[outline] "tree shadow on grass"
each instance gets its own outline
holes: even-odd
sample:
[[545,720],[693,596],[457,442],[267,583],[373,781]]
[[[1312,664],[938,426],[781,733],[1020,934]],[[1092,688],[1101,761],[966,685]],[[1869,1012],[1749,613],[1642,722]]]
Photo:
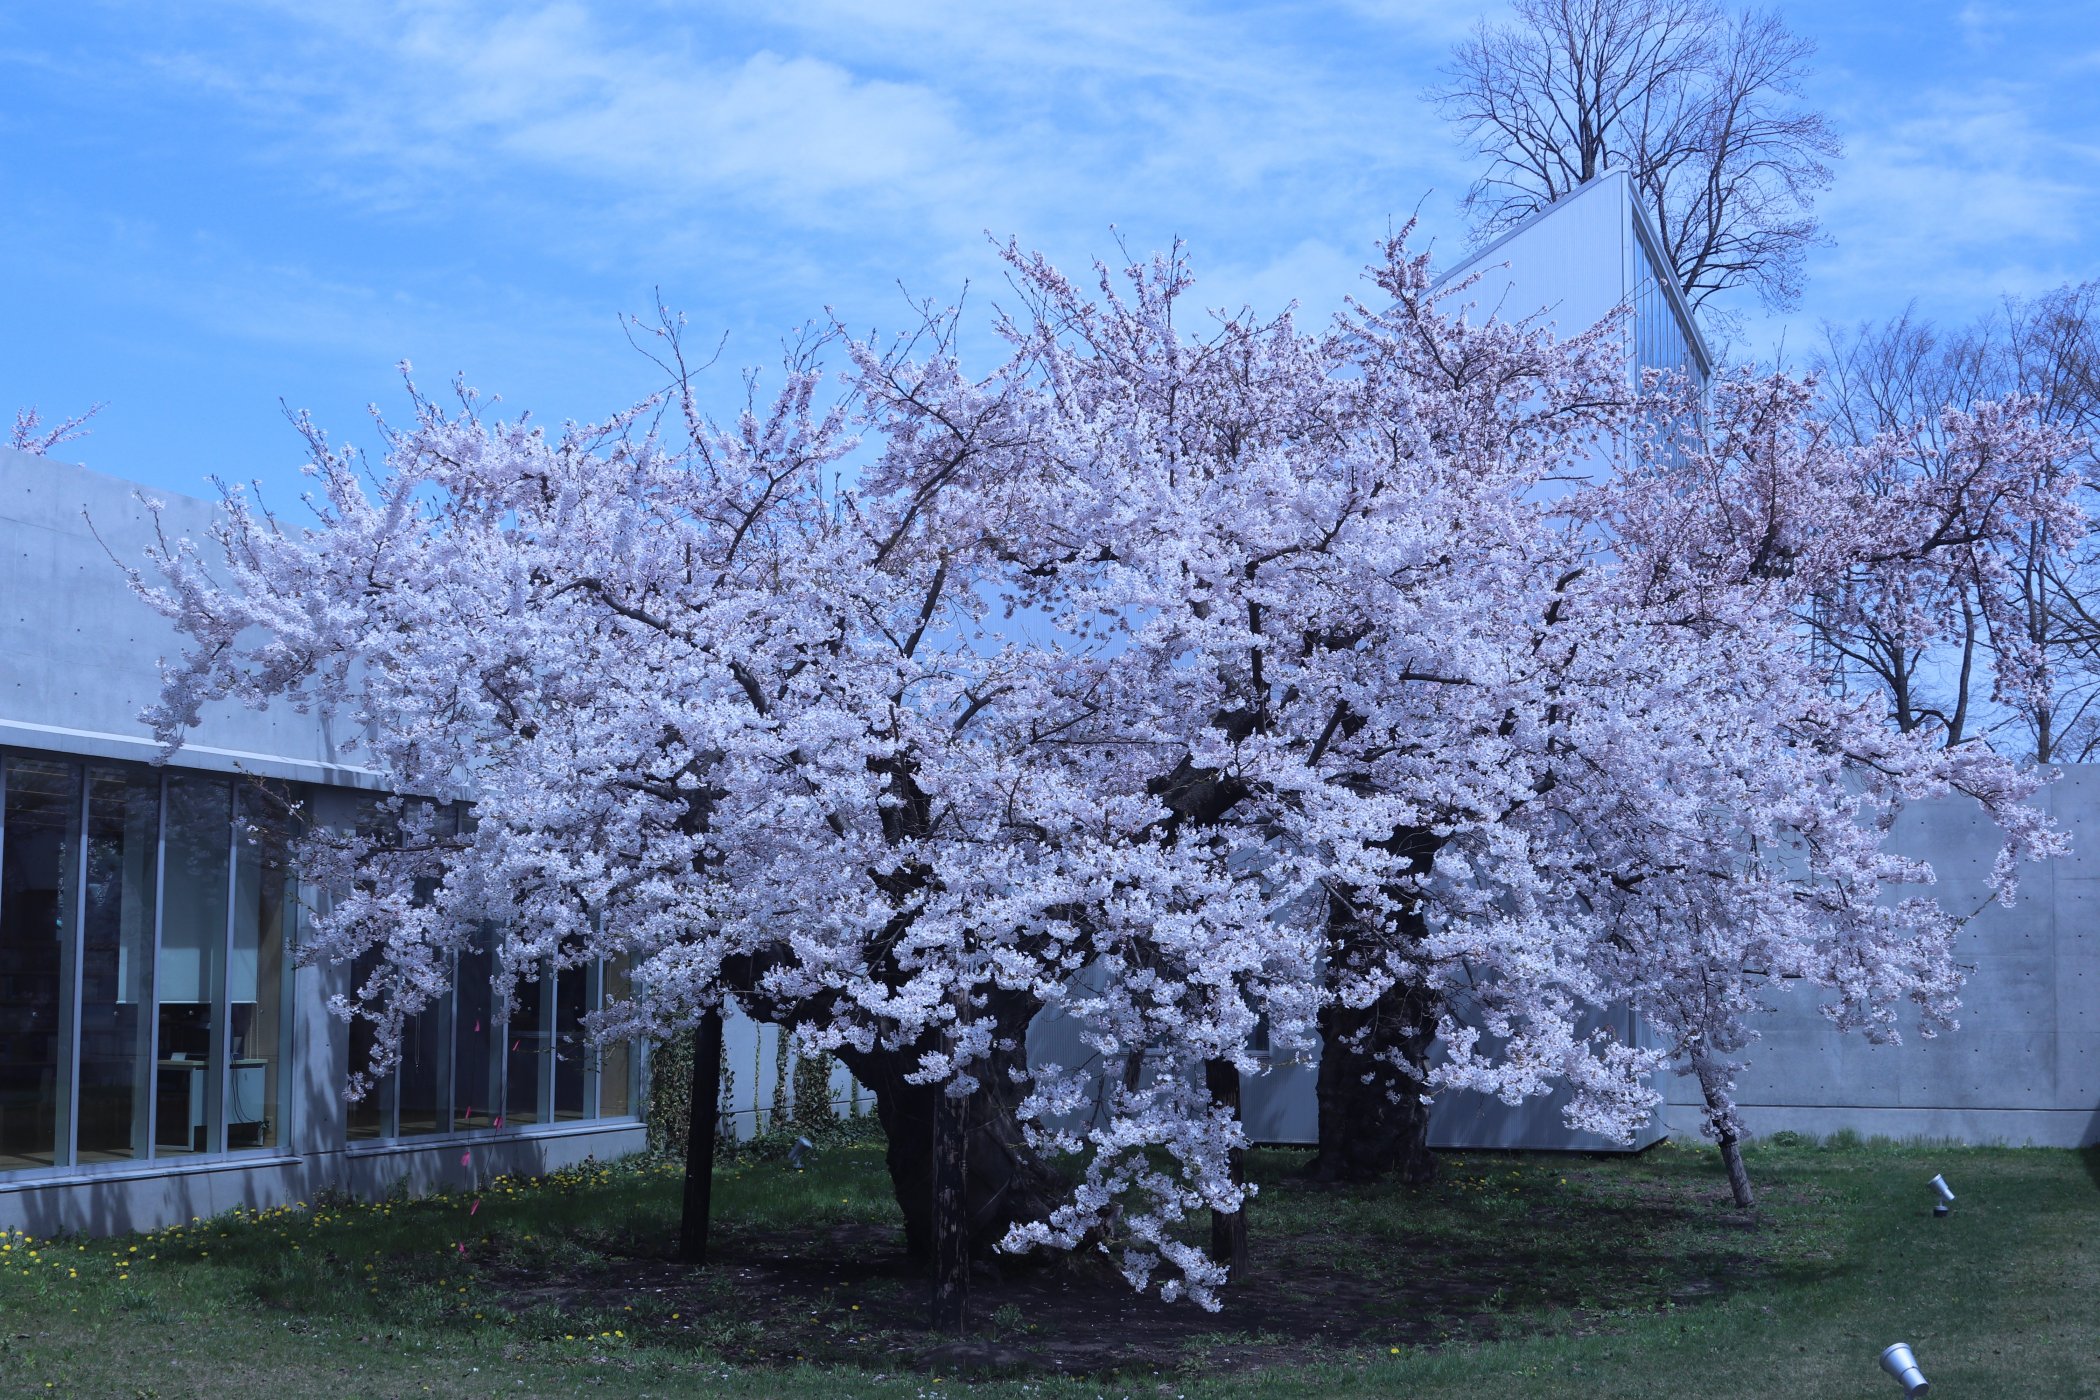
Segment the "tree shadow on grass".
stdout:
[[1773,1213],[1745,1216],[1728,1207],[1726,1186],[1687,1171],[1627,1171],[1624,1164],[1477,1158],[1453,1166],[1438,1186],[1339,1188],[1304,1184],[1285,1162],[1256,1154],[1264,1189],[1253,1206],[1254,1264],[1213,1313],[1136,1294],[1102,1256],[1001,1259],[973,1275],[967,1337],[927,1332],[927,1283],[894,1224],[869,1222],[798,1226],[720,1221],[712,1265],[697,1272],[675,1261],[670,1239],[642,1234],[600,1242],[593,1258],[553,1269],[549,1257],[483,1258],[478,1284],[513,1315],[577,1319],[560,1332],[607,1325],[656,1345],[685,1346],[744,1365],[814,1364],[966,1375],[1112,1376],[1246,1372],[1406,1347],[1485,1341],[1546,1330],[1577,1334],[1608,1330],[1629,1314],[1680,1308],[1802,1275],[1787,1248],[1789,1221],[1823,1206],[1775,1182]]

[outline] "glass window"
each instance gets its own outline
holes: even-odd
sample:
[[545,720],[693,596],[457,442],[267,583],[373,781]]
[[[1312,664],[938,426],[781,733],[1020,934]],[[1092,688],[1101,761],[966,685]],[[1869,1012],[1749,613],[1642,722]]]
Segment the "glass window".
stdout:
[[[624,1118],[633,1116],[633,1051],[628,1041],[607,1042],[600,1051],[599,1117]],[[625,957],[606,961],[603,966],[603,1002],[609,1004],[626,999],[630,993]]]
[[541,1101],[542,1076],[548,1037],[542,1021],[548,1007],[542,980],[520,981],[515,988],[515,1005],[511,1008],[504,1033],[508,1047],[505,1057],[505,1118],[510,1124],[526,1124],[542,1122]]
[[461,952],[457,961],[455,1003],[453,1018],[453,1126],[457,1129],[488,1128],[503,1115],[495,1093],[495,1053],[502,1043],[493,1013],[491,983],[493,961],[490,950],[494,934],[484,928],[474,944]]
[[296,894],[291,864],[291,813],[287,796],[246,786],[237,793],[239,818],[235,848],[236,894],[228,978],[229,1048],[226,1109],[227,1146],[232,1149],[275,1147],[281,1142],[280,1104],[288,1035],[285,998],[289,925]]
[[232,785],[223,779],[171,774],[167,780],[162,949],[159,962],[155,1140],[157,1156],[217,1150],[215,1126],[223,1121],[219,1110],[223,1087],[215,1069],[225,1063],[217,1008],[224,994],[232,827]]
[[404,1024],[400,1066],[397,1072],[397,1132],[402,1135],[428,1134],[446,1130],[449,1109],[445,1099],[446,1061],[449,1049],[446,1021],[448,997],[442,997]]
[[68,990],[75,911],[69,907],[77,873],[80,769],[72,763],[10,757],[4,760],[4,800],[0,800],[0,1170],[56,1164],[63,1117],[60,1104],[69,1090]]
[[588,1116],[586,1046],[583,1020],[590,1008],[591,976],[589,967],[571,967],[558,970],[554,983],[555,1018],[553,1052],[553,1115],[556,1120],[575,1120]]
[[160,792],[160,775],[141,768],[94,766],[87,773],[86,877],[83,906],[77,1161],[88,1162],[136,1159],[150,1156],[150,1119],[154,1079],[149,1009],[152,1002]]
[[[351,1142],[392,1136],[387,1120],[387,1103],[394,1081],[390,1077],[368,1087],[363,1097],[346,1102],[347,1137]],[[370,1067],[375,1035],[373,1023],[361,1015],[350,1019],[348,1030],[349,1053],[348,1068],[352,1074],[367,1072]],[[351,965],[351,996],[353,1000],[379,965],[379,955],[368,949],[354,958]]]

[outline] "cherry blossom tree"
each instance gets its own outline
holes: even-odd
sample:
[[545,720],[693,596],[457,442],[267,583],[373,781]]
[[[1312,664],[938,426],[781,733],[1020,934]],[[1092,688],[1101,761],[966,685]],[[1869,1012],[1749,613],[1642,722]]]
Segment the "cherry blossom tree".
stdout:
[[922,642],[972,625],[982,553],[931,532],[930,496],[838,495],[829,474],[852,443],[842,407],[818,408],[816,373],[797,365],[778,396],[721,428],[699,416],[688,389],[605,422],[546,433],[528,420],[491,422],[471,391],[449,412],[422,396],[376,475],[313,432],[316,525],[294,530],[239,491],[228,492],[217,577],[194,541],[169,542],[155,599],[193,639],[152,719],[171,742],[218,696],[332,709],[369,737],[365,757],[407,795],[472,795],[474,822],[449,838],[427,829],[385,848],[351,833],[314,843],[313,874],[338,896],[315,920],[309,956],[341,961],[376,952],[380,969],[339,1008],[378,1023],[374,1075],[390,1069],[401,1025],[443,989],[456,954],[496,925],[504,983],[599,957],[631,958],[634,998],[602,1017],[602,1034],[631,1036],[689,1025],[734,1004],[842,1057],[877,1095],[914,1251],[933,1252],[931,1116],[951,1101],[970,1126],[969,1223],[994,1240],[1009,1219],[1042,1213],[1058,1178],[1001,1126],[1030,1006],[968,913],[1052,886],[1026,877],[1037,850],[997,834],[1034,817],[989,706],[1034,699],[1026,666]]
[[1991,889],[2009,900],[2017,862],[2057,853],[2062,841],[2024,801],[2041,780],[1980,745],[1946,746],[1937,734],[1893,723],[1885,694],[1843,695],[1802,619],[1814,600],[1848,588],[1872,595],[1888,623],[1916,634],[1947,625],[1947,593],[1933,584],[1950,569],[1975,568],[1973,550],[2040,520],[2077,528],[2065,483],[2037,467],[2060,461],[2066,443],[2018,400],[1946,415],[1946,469],[1891,492],[1885,463],[1897,440],[1841,448],[1814,414],[1812,383],[1743,373],[1719,381],[1703,405],[1680,404],[1580,509],[1611,549],[1610,609],[1634,625],[1638,645],[1617,649],[1617,724],[1647,722],[1645,782],[1609,795],[1610,818],[1593,823],[1591,863],[1568,870],[1570,892],[1607,919],[1604,977],[1626,994],[1705,1094],[1705,1130],[1720,1143],[1738,1205],[1752,1204],[1731,1089],[1757,1015],[1797,980],[1825,990],[1824,1012],[1839,1028],[1894,1042],[1907,1009],[1927,1036],[1954,1026],[1960,979],[1951,944],[1963,911],[1900,890],[1931,883],[1931,871],[1884,846],[1891,820],[1904,802],[1954,791],[1970,795],[1996,820],[2005,838]]
[[[445,989],[457,955],[496,928],[502,985],[598,957],[631,960],[633,995],[595,1019],[598,1035],[664,1034],[739,1008],[841,1058],[874,1094],[910,1248],[935,1264],[937,1320],[959,1321],[971,1250],[1103,1247],[1135,1286],[1208,1304],[1247,1250],[1238,1094],[1260,1028],[1277,1049],[1322,1050],[1320,1175],[1426,1171],[1426,1103],[1447,1089],[1522,1099],[1565,1085],[1570,1124],[1625,1139],[1654,1108],[1653,1073],[1672,1060],[1699,1074],[1724,1149],[1737,1133],[1726,1083],[1774,977],[1826,986],[1837,1022],[1891,1038],[1905,1005],[1942,1024],[1955,1006],[1949,913],[1884,896],[1931,873],[1881,847],[1896,802],[1956,785],[1983,798],[2007,828],[2009,862],[2053,840],[2019,801],[2033,782],[1988,753],[1951,752],[1893,731],[1873,705],[1834,701],[1795,620],[1804,591],[1865,568],[1897,569],[1944,546],[1909,503],[1861,491],[1872,465],[1803,429],[1803,385],[1731,380],[1701,414],[1626,393],[1615,324],[1560,342],[1536,325],[1476,321],[1399,238],[1384,249],[1370,295],[1327,325],[1187,311],[1192,278],[1179,249],[1081,290],[1039,258],[1006,249],[1016,296],[1000,365],[967,375],[947,315],[895,345],[840,340],[845,367],[828,392],[813,340],[791,358],[781,391],[721,425],[703,415],[671,322],[658,327],[671,389],[598,425],[496,420],[470,389],[449,409],[421,396],[376,469],[311,428],[314,524],[295,526],[233,489],[215,542],[165,541],[144,592],[190,640],[150,718],[170,746],[217,699],[335,711],[402,795],[397,835],[319,834],[308,873],[332,892],[306,956],[376,966],[338,1008],[376,1023],[374,1075],[390,1069],[403,1022]],[[1028,1060],[1028,1023],[1055,1004],[1119,1075]],[[1665,1033],[1658,1052],[1588,1029],[1594,1009],[1628,1000]],[[1976,420],[1995,453],[2031,450],[2018,410]],[[1099,1089],[1107,1112],[1082,1130],[1070,1109]],[[1077,1182],[1046,1165],[1053,1149],[1079,1153]],[[464,796],[472,819],[447,825],[437,805]],[[1211,1249],[1188,1238],[1208,1210]]]

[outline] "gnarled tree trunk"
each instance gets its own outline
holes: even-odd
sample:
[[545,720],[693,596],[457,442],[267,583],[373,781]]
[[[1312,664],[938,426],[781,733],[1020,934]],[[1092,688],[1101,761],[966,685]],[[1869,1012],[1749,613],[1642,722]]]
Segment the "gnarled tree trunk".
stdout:
[[[1026,1091],[1006,1071],[1023,1067],[1026,1024],[1036,1007],[1018,995],[994,993],[977,1015],[997,1015],[1001,1036],[1011,1040],[1017,1049],[994,1052],[976,1074],[979,1084],[959,1108],[964,1128],[962,1206],[967,1224],[968,1254],[986,1257],[1012,1224],[1048,1217],[1069,1183],[1027,1145],[1016,1111]],[[887,1164],[905,1225],[907,1249],[914,1259],[933,1263],[939,1238],[935,1210],[938,1170],[936,1136],[943,1088],[904,1082],[919,1066],[916,1052],[880,1050],[864,1053],[847,1048],[837,1054],[873,1096],[887,1141]]]
[[1426,1071],[1436,1016],[1434,996],[1420,987],[1398,982],[1367,1007],[1356,1010],[1333,1000],[1321,1011],[1319,1023],[1323,1042],[1317,1083],[1319,1134],[1317,1154],[1305,1173],[1317,1181],[1360,1182],[1390,1175],[1409,1185],[1425,1185],[1435,1178],[1436,1164],[1427,1142],[1429,1107],[1423,1101],[1421,1081],[1395,1067],[1393,1054],[1418,1073]]
[[[1437,1167],[1427,1142],[1429,1107],[1423,1100],[1423,1087],[1440,1007],[1436,994],[1420,984],[1399,979],[1366,1007],[1350,1007],[1331,994],[1318,1019],[1322,1043],[1318,1082],[1319,1150],[1306,1175],[1325,1182],[1359,1182],[1392,1175],[1409,1186],[1432,1182]],[[1382,952],[1342,897],[1329,900],[1327,977],[1330,993],[1347,978],[1376,967]],[[1385,848],[1410,858],[1414,873],[1426,872],[1442,839],[1423,830],[1397,830]],[[1419,943],[1428,932],[1420,912],[1410,912],[1393,932],[1406,942]]]

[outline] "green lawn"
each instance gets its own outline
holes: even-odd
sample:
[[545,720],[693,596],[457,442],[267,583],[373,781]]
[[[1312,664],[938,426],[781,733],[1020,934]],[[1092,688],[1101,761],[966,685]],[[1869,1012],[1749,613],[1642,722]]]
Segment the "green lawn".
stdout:
[[[1843,1145],[1759,1145],[1750,1163],[1765,1200],[1752,1220],[1732,1211],[1712,1153],[1664,1146],[1634,1160],[1456,1154],[1434,1188],[1332,1192],[1295,1183],[1296,1153],[1256,1153],[1255,1269],[1219,1316],[1140,1303],[1083,1263],[979,1278],[973,1294],[974,1336],[960,1344],[917,1329],[924,1290],[904,1265],[878,1148],[834,1147],[805,1174],[749,1158],[718,1171],[720,1259],[698,1276],[669,1260],[680,1183],[675,1169],[637,1159],[443,1198],[287,1209],[110,1241],[0,1239],[0,1394],[162,1397],[471,1395],[1064,1396],[1895,1397],[1875,1358],[1888,1341],[1912,1342],[1937,1398],[2100,1396],[2100,1153]],[[1961,1194],[1954,1215],[1935,1221],[1925,1183],[1941,1170]]]

